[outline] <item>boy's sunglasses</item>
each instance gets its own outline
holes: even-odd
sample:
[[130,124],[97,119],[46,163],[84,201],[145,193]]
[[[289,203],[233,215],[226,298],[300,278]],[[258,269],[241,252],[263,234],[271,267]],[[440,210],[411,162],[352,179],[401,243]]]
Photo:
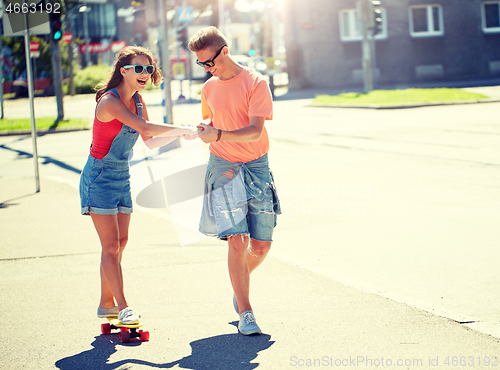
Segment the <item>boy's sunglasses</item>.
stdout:
[[228,46],[226,45],[224,45],[215,55],[212,59],[204,62],[200,62],[197,58],[196,62],[199,66],[203,67],[207,66],[208,67],[212,67],[216,64],[214,62],[215,60],[220,54],[224,47]]
[[137,64],[135,65],[127,65],[122,68],[126,68],[124,69],[134,68],[134,72],[137,74],[141,74],[145,72],[151,75],[153,74],[155,70],[155,66],[151,65],[143,65]]

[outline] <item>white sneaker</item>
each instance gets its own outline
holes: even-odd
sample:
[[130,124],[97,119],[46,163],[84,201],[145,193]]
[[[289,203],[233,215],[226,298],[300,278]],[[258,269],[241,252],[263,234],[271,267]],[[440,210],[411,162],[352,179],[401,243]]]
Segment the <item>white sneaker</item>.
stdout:
[[118,306],[113,306],[115,307],[107,308],[98,307],[97,314],[98,317],[100,318],[117,317],[119,313],[119,311]]
[[118,319],[121,323],[126,325],[133,324],[138,324],[140,321],[140,314],[132,309],[131,307],[126,307],[126,308],[120,311],[118,315]]

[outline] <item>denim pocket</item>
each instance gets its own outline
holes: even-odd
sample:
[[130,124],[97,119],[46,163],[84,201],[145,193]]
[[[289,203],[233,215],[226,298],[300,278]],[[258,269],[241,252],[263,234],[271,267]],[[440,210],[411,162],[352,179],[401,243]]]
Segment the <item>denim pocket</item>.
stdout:
[[104,172],[104,168],[102,167],[93,167],[91,171],[90,170],[89,179],[90,184],[89,187],[90,187],[94,186],[99,180],[102,176]]

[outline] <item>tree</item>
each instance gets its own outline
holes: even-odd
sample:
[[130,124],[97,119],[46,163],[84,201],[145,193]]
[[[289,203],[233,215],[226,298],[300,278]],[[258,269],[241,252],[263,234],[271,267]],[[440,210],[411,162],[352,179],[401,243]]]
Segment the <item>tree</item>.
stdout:
[[[24,75],[26,71],[26,59],[24,41],[24,37],[8,37],[2,36],[3,46],[7,48],[11,51],[11,56],[8,58],[12,66],[13,79],[16,79]],[[50,41],[48,43],[43,37],[31,36],[29,40],[38,42],[40,55],[36,60],[36,70],[37,76],[46,75],[52,83],[53,76],[52,63],[52,55]],[[61,43],[62,69],[64,76],[68,73],[69,68],[68,59],[68,47],[66,43]]]

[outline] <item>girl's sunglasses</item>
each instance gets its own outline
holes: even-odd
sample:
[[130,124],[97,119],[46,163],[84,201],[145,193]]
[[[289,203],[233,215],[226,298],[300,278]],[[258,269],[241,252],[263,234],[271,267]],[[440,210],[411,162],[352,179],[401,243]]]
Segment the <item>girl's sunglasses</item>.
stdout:
[[126,68],[124,69],[134,68],[134,72],[137,74],[141,74],[145,72],[151,75],[153,74],[155,70],[155,66],[151,65],[143,65],[137,64],[135,65],[127,65],[122,68]]

